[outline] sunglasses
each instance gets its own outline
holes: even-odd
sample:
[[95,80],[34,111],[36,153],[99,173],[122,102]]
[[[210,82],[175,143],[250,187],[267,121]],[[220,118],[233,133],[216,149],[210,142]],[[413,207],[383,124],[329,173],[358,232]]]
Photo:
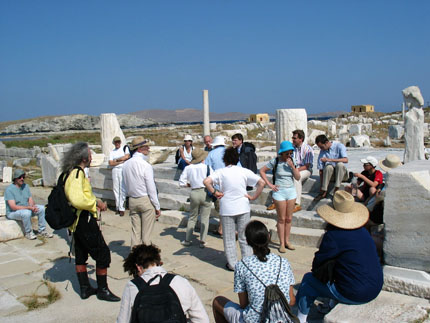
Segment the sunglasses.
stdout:
[[192,140],[184,140],[184,142],[192,142]]
[[22,176],[18,177],[18,179],[25,179],[25,175],[20,175]]

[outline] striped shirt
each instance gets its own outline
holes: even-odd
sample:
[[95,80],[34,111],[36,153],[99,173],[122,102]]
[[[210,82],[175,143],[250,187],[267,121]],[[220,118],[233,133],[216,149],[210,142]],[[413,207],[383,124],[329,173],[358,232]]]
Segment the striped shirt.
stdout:
[[307,144],[303,144],[299,147],[295,147],[294,153],[293,156],[297,163],[297,166],[300,167],[304,166],[308,164],[309,164],[309,171],[313,172],[312,171],[313,165],[314,154],[313,150],[311,146]]

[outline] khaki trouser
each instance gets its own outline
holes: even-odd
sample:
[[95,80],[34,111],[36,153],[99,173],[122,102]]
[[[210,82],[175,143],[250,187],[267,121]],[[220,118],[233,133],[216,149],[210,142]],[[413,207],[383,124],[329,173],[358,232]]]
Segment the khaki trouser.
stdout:
[[202,188],[201,188],[191,190],[190,201],[190,215],[188,221],[186,235],[186,241],[190,241],[192,237],[192,234],[200,212],[201,221],[200,236],[200,240],[205,243],[209,224],[209,218],[211,210],[212,201],[207,195],[206,191]]
[[151,244],[150,236],[153,230],[155,221],[155,209],[150,200],[148,196],[145,196],[136,198],[130,197],[129,199],[130,217],[132,226],[131,247],[141,244],[145,244],[147,245]]
[[323,191],[327,191],[330,180],[335,182],[335,187],[338,188],[340,187],[342,181],[346,181],[348,178],[348,172],[343,162],[338,162],[335,167],[329,164],[324,167],[323,172],[323,177],[321,185],[321,190]]
[[301,203],[302,186],[303,182],[304,182],[311,176],[311,172],[308,170],[303,170],[299,172],[301,176],[299,180],[294,180],[294,182],[296,190],[297,195],[296,200],[296,204],[300,205]]

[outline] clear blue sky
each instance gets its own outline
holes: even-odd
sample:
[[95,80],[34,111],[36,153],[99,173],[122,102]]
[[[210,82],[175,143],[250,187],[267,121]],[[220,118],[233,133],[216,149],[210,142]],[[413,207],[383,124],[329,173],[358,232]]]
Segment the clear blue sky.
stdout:
[[350,109],[353,104],[374,104],[377,111],[399,111],[402,100],[401,89],[411,85],[419,85],[426,103],[430,100],[430,1],[326,0],[305,1],[173,0],[169,1],[51,0],[0,0],[0,95],[1,121],[48,115],[83,113],[94,115],[110,112],[118,114],[147,109],[202,108],[202,89],[209,89],[211,112],[272,112],[279,108],[305,107],[309,113]]

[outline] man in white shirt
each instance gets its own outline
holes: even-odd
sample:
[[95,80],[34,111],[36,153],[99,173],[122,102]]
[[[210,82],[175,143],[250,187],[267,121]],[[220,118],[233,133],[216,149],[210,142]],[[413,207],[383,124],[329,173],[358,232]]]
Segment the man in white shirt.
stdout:
[[194,149],[192,152],[192,160],[190,165],[185,168],[179,179],[179,185],[182,187],[191,187],[192,190],[190,196],[190,215],[188,221],[185,240],[180,243],[185,246],[190,246],[193,231],[200,211],[201,220],[200,237],[200,248],[204,248],[207,235],[212,202],[211,198],[207,195],[203,181],[208,176],[209,176],[212,170],[209,165],[205,165],[204,161],[208,154],[207,152],[200,149]]
[[149,153],[149,141],[140,136],[132,140],[132,149],[136,151],[131,158],[124,163],[123,170],[123,183],[125,192],[129,199],[130,216],[132,225],[131,247],[140,244],[151,244],[150,236],[153,230],[155,219],[161,215],[160,206],[157,194],[153,173],[153,167],[143,158]]
[[113,192],[115,197],[116,209],[120,216],[124,216],[125,206],[124,208],[125,196],[121,187],[122,183],[122,171],[123,163],[130,158],[130,154],[129,150],[127,146],[123,147],[121,145],[121,138],[117,136],[113,138],[113,143],[115,147],[110,153],[109,160],[109,164],[112,168]]

